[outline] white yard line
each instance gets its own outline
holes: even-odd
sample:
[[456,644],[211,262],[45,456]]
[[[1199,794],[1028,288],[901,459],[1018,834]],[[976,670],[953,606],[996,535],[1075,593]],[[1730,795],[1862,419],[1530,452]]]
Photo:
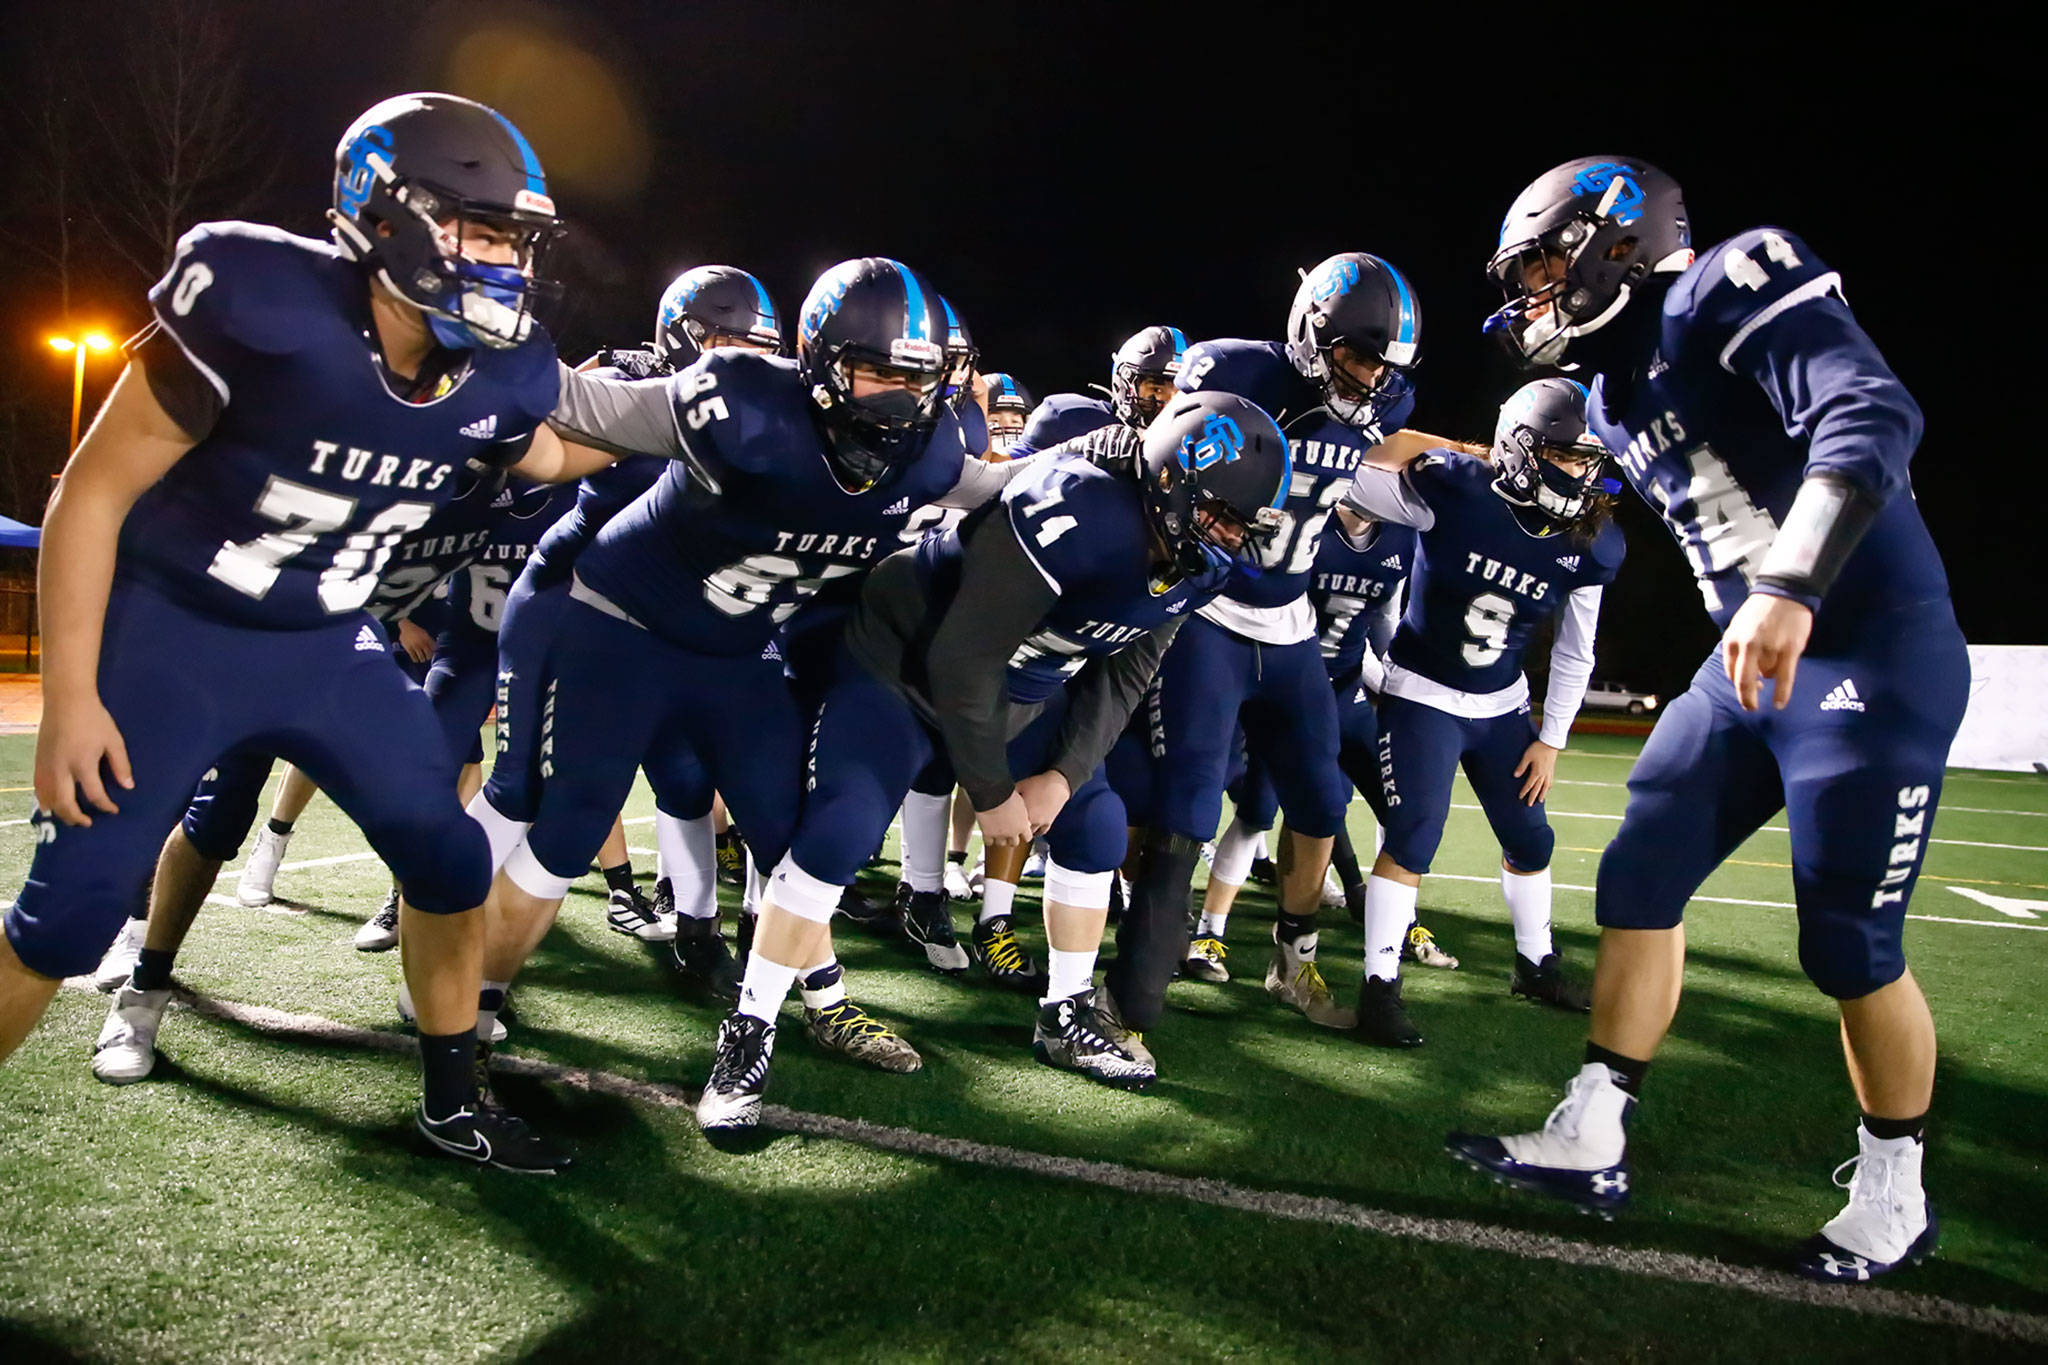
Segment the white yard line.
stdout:
[[[1929,838],[1930,844],[2048,853],[2048,846],[2038,846],[1955,839]],[[1571,811],[1552,808],[1547,810],[1548,815],[1554,817],[1618,822],[1623,818],[1621,814]],[[1475,803],[1452,803],[1452,810],[1480,811],[1484,808]],[[1759,832],[1790,833],[1786,826],[1760,826]]]
[[[1971,1331],[2009,1341],[2048,1345],[2048,1316],[1975,1305],[1913,1292],[1815,1283],[1778,1270],[1736,1265],[1682,1253],[1625,1247],[1499,1227],[1471,1220],[1407,1215],[1335,1199],[1295,1194],[945,1136],[766,1104],[762,1122],[772,1129],[930,1159],[1068,1180],[1140,1197],[1177,1199],[1265,1217],[1340,1227],[1404,1241],[1433,1244],[1743,1293],[1780,1302]],[[408,1036],[352,1027],[329,1019],[180,993],[178,1000],[199,1012],[269,1033],[399,1052],[417,1047]],[[692,1109],[695,1095],[678,1085],[642,1081],[498,1053],[493,1064],[508,1072],[670,1109]]]
[[[1908,913],[1905,919],[1998,928],[2048,932],[2048,925],[2019,924],[2015,922],[1939,916]],[[1751,899],[1695,895],[1693,902],[1761,908],[1796,909],[1795,903]],[[1500,877],[1432,872],[1423,875],[1429,877],[1498,886]],[[1593,886],[1554,882],[1554,889],[1590,893],[1596,892]],[[1930,878],[1923,874],[1922,883],[1940,883],[1940,878]]]

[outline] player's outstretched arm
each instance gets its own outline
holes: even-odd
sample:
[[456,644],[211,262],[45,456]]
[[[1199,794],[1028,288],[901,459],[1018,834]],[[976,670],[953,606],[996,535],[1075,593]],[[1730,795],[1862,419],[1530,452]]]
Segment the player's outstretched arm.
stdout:
[[1364,455],[1364,463],[1387,469],[1401,469],[1428,450],[1446,448],[1484,458],[1488,453],[1488,447],[1403,427],[1390,435]]
[[544,425],[534,431],[532,442],[526,452],[512,468],[522,477],[538,483],[561,483],[577,481],[614,464],[617,459],[612,453],[562,437],[549,426]]
[[38,582],[40,613],[45,624],[43,648],[43,717],[38,736],[34,776],[37,804],[70,825],[91,825],[84,804],[111,814],[117,811],[102,778],[102,762],[119,787],[134,786],[123,739],[97,693],[97,680],[103,629],[121,528],[133,504],[197,442],[168,415],[152,392],[140,360],[130,360],[69,462],[53,493],[45,519]]

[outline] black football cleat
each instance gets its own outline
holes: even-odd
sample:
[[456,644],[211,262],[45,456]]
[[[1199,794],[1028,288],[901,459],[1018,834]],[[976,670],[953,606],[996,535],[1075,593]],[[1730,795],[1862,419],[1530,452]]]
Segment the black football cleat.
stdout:
[[554,1175],[571,1168],[574,1159],[567,1147],[539,1135],[522,1119],[492,1102],[456,1111],[454,1115],[439,1120],[428,1117],[423,1103],[415,1110],[415,1126],[434,1152],[516,1173]]
[[1569,1012],[1590,1013],[1590,994],[1586,987],[1564,975],[1561,956],[1553,951],[1538,964],[1517,953],[1510,988],[1511,993]]
[[1426,1040],[1404,1010],[1400,979],[1385,980],[1368,975],[1361,981],[1356,1030],[1368,1042],[1381,1046],[1408,1049],[1422,1046]]

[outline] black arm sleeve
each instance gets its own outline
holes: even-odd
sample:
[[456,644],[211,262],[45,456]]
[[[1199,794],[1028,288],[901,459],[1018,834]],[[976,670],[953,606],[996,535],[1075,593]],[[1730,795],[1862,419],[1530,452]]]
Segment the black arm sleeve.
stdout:
[[1052,766],[1066,778],[1070,791],[1078,790],[1105,760],[1157,671],[1164,654],[1185,618],[1175,617],[1084,672],[1070,687],[1070,701]]
[[153,396],[164,411],[195,442],[209,434],[225,406],[219,394],[160,322],[154,322],[123,346],[130,359],[141,364]]
[[1020,547],[1006,516],[990,516],[971,537],[964,548],[960,588],[932,638],[926,658],[930,700],[959,782],[978,811],[1001,805],[1014,791],[1007,753],[1009,707],[1006,689],[1007,663],[1059,599]]

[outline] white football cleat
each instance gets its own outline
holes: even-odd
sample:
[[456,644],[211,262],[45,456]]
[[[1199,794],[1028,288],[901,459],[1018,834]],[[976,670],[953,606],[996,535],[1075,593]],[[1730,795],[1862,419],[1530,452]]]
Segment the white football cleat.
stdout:
[[1326,868],[1320,896],[1320,905],[1324,908],[1341,910],[1346,908],[1345,894],[1334,868]]
[[273,899],[274,880],[291,837],[271,830],[266,822],[259,830],[254,847],[237,883],[236,898],[243,907],[258,908],[270,904]]
[[1836,1282],[1865,1282],[1899,1268],[1919,1263],[1933,1252],[1938,1233],[1938,1224],[1921,1184],[1924,1144],[1910,1138],[1876,1139],[1858,1125],[1859,1155],[1837,1167],[1833,1181],[1850,1192],[1847,1207],[1798,1249],[1793,1268],[1808,1278]]
[[1045,873],[1048,855],[1047,845],[1043,839],[1034,840],[1031,851],[1020,874],[1022,879],[1042,879]]
[[[401,982],[397,996],[397,1010],[403,1022],[409,1027],[417,1029],[417,1016],[407,983]],[[490,1044],[502,1043],[507,1038],[508,1032],[503,1020],[494,1014],[489,1036],[484,1041]]]
[[97,1041],[90,1065],[94,1075],[103,1082],[118,1085],[140,1081],[149,1075],[155,1064],[155,1040],[172,992],[167,988],[145,992],[126,985],[116,992],[110,1010]]
[[124,923],[122,930],[106,953],[94,974],[94,985],[102,993],[111,993],[128,982],[134,970],[145,941],[147,921],[138,919],[130,919]]
[[1631,1187],[1630,1170],[1626,1160],[1626,1123],[1636,1101],[1616,1084],[1609,1069],[1600,1063],[1586,1063],[1570,1082],[1566,1094],[1539,1131],[1496,1137],[1454,1132],[1446,1141],[1451,1154],[1503,1183],[1562,1198],[1607,1219],[1628,1201]]

